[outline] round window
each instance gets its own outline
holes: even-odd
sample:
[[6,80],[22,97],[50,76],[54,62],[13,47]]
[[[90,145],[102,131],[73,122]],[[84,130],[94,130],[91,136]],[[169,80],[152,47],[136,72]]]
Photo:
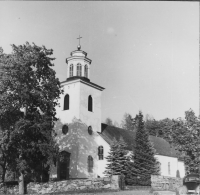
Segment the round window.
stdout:
[[93,131],[91,125],[90,127],[89,125],[88,130],[89,135],[92,135]]
[[68,132],[68,126],[67,125],[63,125],[62,129],[62,133],[66,135]]

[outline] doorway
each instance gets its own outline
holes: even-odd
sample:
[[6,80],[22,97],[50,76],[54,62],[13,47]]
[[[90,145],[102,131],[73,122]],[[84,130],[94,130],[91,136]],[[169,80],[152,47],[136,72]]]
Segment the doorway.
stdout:
[[66,152],[67,151],[62,151],[59,156],[59,160],[58,173],[59,180],[65,180],[69,179],[69,174],[70,158],[70,153]]

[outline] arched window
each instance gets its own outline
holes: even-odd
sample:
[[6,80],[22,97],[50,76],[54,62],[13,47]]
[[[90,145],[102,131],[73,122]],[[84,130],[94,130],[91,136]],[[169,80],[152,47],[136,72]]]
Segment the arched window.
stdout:
[[82,74],[82,72],[81,67],[82,69],[81,65],[82,64],[77,64],[77,76],[81,76]]
[[91,125],[90,127],[89,125],[88,130],[89,135],[92,135],[93,131]]
[[88,111],[91,111],[92,113],[93,109],[93,100],[91,96],[91,94],[88,98]]
[[72,77],[73,75],[73,64],[71,64],[70,67],[70,73],[69,77]]
[[67,93],[64,98],[64,110],[69,110],[69,95]]
[[170,162],[168,162],[168,174],[169,176],[171,171],[170,170]]
[[84,75],[87,79],[88,77],[88,67],[89,66],[85,65],[84,70]]
[[99,160],[103,160],[103,154],[104,150],[103,152],[103,146],[99,146],[98,148],[98,152]]
[[68,132],[68,126],[67,125],[63,125],[62,130],[62,132],[65,136]]
[[93,172],[93,160],[92,156],[88,156],[88,172],[91,173]]

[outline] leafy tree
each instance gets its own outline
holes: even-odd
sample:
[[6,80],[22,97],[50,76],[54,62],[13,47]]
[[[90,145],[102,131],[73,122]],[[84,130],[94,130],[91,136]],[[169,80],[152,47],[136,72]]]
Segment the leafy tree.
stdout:
[[113,125],[115,127],[120,127],[119,123],[116,121],[115,121]]
[[150,118],[152,119],[147,119],[145,122],[145,128],[149,133],[150,135],[163,138],[164,139],[170,143],[172,143],[172,138],[171,136],[172,132],[172,128],[173,122],[172,120],[168,118],[157,121],[157,120]]
[[135,122],[131,115],[127,113],[125,113],[123,117],[122,123],[121,124],[122,128],[127,130],[134,131],[134,128]]
[[109,118],[106,118],[105,123],[106,124],[110,126],[113,126],[113,122],[111,118],[107,117]]
[[194,111],[191,109],[185,112],[185,121],[180,118],[176,120],[173,121],[172,132],[173,132],[172,137],[173,143],[178,151],[180,152],[180,157],[184,159],[187,174],[188,173],[199,173],[199,166],[200,146],[200,120],[197,116],[196,118]]
[[[52,164],[58,153],[58,147],[54,140],[54,122],[58,119],[55,117],[56,113],[55,106],[58,105],[58,99],[61,93],[60,82],[55,76],[55,72],[52,68],[54,58],[49,57],[54,53],[51,49],[47,49],[43,46],[41,47],[34,45],[36,44],[30,45],[28,42],[24,45],[17,46],[12,45],[13,52],[10,54],[4,54],[2,49],[0,55],[1,78],[0,87],[0,121],[2,134],[2,138],[0,144],[1,154],[0,163],[4,170],[8,169],[20,173],[19,184],[19,191],[22,195],[24,193],[24,189],[23,185],[24,177],[29,175],[36,178],[36,175],[40,174],[41,170],[48,170],[49,166]],[[23,116],[20,109],[24,109]],[[7,165],[6,166],[2,166],[2,162]]]
[[145,122],[145,128],[149,133],[149,135],[156,136],[157,138],[158,134],[159,125],[158,121],[157,121],[154,119],[147,119]]
[[126,178],[126,180],[127,184],[132,185],[150,185],[151,180],[150,182],[151,176],[152,174],[157,175],[160,173],[159,163],[154,156],[155,155],[155,151],[152,144],[149,139],[149,135],[147,130],[145,130],[142,112],[139,112],[139,115],[136,116],[136,125],[137,129],[136,133],[135,146],[133,153],[133,163],[130,164],[129,168],[129,172]]
[[127,145],[124,141],[122,137],[121,136],[118,142],[114,137],[112,144],[111,145],[111,146],[109,154],[106,158],[108,162],[108,164],[105,171],[105,174],[109,176],[114,175],[119,175],[123,174],[126,175],[127,173],[127,169],[129,161],[129,159],[127,155],[128,151],[126,149]]

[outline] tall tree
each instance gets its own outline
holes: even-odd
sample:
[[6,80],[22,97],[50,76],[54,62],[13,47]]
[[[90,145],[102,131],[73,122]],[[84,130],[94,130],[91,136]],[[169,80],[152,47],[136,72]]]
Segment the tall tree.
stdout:
[[114,175],[119,175],[124,174],[126,177],[127,173],[127,170],[129,161],[129,157],[127,155],[128,151],[126,149],[127,145],[124,141],[122,137],[121,136],[118,142],[115,138],[114,138],[113,142],[112,142],[109,154],[106,158],[108,162],[106,169],[105,174],[109,176]]
[[173,121],[171,119],[167,118],[157,121],[157,120],[150,118],[150,119],[148,118],[145,122],[145,128],[149,133],[149,134],[153,136],[160,137],[171,143],[172,143],[172,136],[171,138],[172,131]]
[[107,119],[106,117],[105,124],[106,124],[110,126],[113,126],[113,122],[111,118],[110,120],[109,116]]
[[187,173],[199,173],[199,166],[200,146],[200,120],[197,116],[196,118],[194,111],[191,109],[185,112],[185,120],[184,120],[180,118],[178,119],[173,121],[174,123],[172,127],[172,133],[173,131],[172,137],[173,143],[178,151],[180,152],[180,157],[184,159],[185,164]]
[[[62,92],[59,80],[55,77],[55,72],[52,68],[54,58],[49,57],[53,54],[53,50],[37,46],[35,44],[31,45],[28,42],[24,45],[17,46],[12,45],[13,53],[6,55],[1,50],[0,61],[1,72],[0,93],[0,121],[3,139],[4,135],[10,137],[8,142],[1,140],[1,152],[7,154],[8,151],[11,152],[10,159],[6,159],[8,165],[6,166],[11,170],[20,173],[19,186],[21,186],[19,189],[20,194],[24,194],[23,184],[24,176],[31,174],[33,177],[41,172],[41,169],[36,165],[42,165],[41,168],[47,170],[52,163],[58,152],[58,147],[54,139],[54,122],[57,120],[55,106],[58,106],[58,98]],[[24,110],[24,115],[21,114],[22,107]]]
[[122,128],[127,130],[134,131],[134,120],[130,114],[126,113],[125,113],[123,117],[123,119],[121,123]]
[[160,173],[159,163],[154,156],[155,156],[155,151],[152,144],[149,139],[149,135],[147,130],[145,130],[142,112],[139,112],[139,115],[137,115],[136,120],[137,125],[135,126],[137,127],[135,143],[135,147],[133,151],[133,161],[132,166],[129,166],[129,172],[126,178],[126,182],[129,184],[134,185],[150,185],[150,181],[151,177],[152,174],[157,175]]

